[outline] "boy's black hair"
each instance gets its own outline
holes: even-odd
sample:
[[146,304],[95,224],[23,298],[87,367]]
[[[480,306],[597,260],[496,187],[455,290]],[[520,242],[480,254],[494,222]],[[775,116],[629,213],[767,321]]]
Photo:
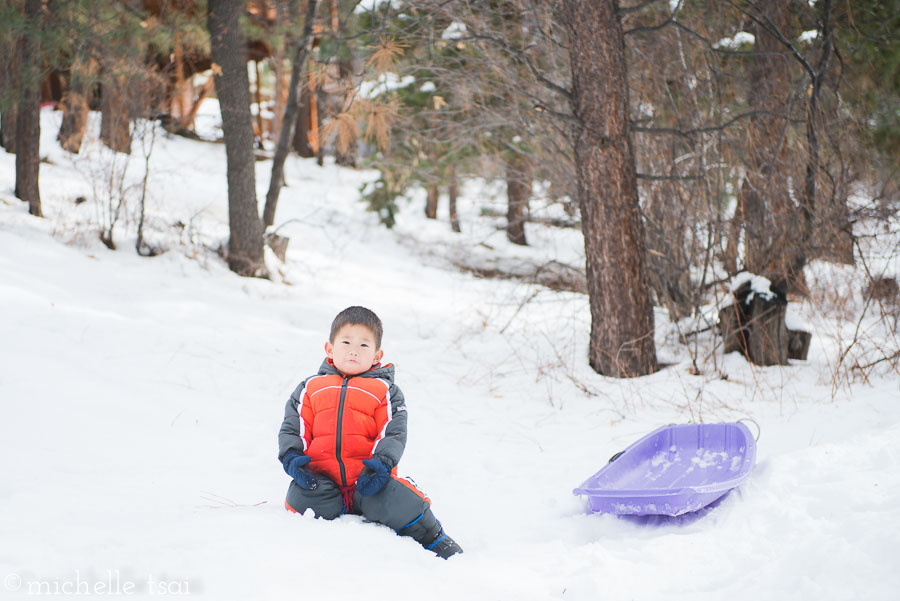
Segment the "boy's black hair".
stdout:
[[367,327],[373,334],[375,338],[376,349],[380,349],[382,340],[383,330],[382,323],[378,316],[372,311],[362,306],[351,306],[338,313],[331,326],[329,342],[334,343],[335,338],[339,331],[346,325],[361,325]]

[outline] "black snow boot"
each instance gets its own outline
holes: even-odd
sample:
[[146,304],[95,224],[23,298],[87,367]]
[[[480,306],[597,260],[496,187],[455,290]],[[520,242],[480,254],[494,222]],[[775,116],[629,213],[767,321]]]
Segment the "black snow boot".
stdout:
[[430,550],[436,554],[439,557],[446,559],[456,554],[463,552],[462,548],[450,537],[441,529],[431,544],[424,545],[426,549]]

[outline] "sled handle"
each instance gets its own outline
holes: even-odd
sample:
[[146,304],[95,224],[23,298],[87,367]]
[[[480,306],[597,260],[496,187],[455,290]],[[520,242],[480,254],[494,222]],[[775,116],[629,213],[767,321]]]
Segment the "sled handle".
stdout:
[[761,428],[758,423],[754,419],[747,417],[736,420],[737,423],[748,422],[754,424],[756,430],[755,441],[758,442],[761,432]]

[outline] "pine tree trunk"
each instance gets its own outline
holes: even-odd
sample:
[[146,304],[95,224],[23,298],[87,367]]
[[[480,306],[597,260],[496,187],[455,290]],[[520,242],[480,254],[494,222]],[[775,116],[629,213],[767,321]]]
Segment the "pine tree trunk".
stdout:
[[818,13],[818,41],[821,45],[818,59],[810,78],[806,116],[806,139],[807,161],[803,192],[800,202],[800,211],[803,217],[802,238],[803,245],[798,248],[792,267],[793,271],[800,271],[809,259],[818,257],[851,265],[855,263],[852,232],[851,211],[847,204],[848,192],[835,189],[837,184],[831,176],[823,176],[823,154],[820,139],[829,126],[822,114],[823,88],[830,75],[832,59],[835,55],[834,38],[834,7],[831,0],[824,0],[817,3],[815,8]]
[[205,82],[200,91],[197,98],[192,100],[191,108],[190,109],[184,120],[184,127],[186,128],[193,129],[196,117],[200,107],[203,102],[209,95],[212,91],[214,84],[214,78],[211,77]]
[[591,320],[589,363],[598,373],[615,377],[631,377],[649,374],[657,369],[654,337],[654,315],[646,277],[644,235],[639,208],[634,155],[629,127],[624,38],[615,0],[563,0],[562,11],[567,30],[572,76],[572,107],[576,123],[573,133],[578,195],[581,208]]
[[657,184],[651,184],[645,188],[643,211],[647,250],[647,266],[648,281],[657,298],[657,302],[668,310],[670,321],[675,322],[689,316],[692,309],[691,294],[693,287],[690,278],[690,260],[685,250],[687,244],[684,238],[685,233],[681,223],[673,226],[673,216],[679,215],[681,198],[666,188]]
[[18,104],[11,104],[11,106],[0,114],[0,145],[9,153],[16,153],[16,139]]
[[451,165],[449,169],[449,179],[448,190],[449,206],[448,205],[451,227],[452,231],[457,233],[461,232],[457,210],[458,182],[455,166]]
[[[174,87],[169,91],[170,95],[170,113],[173,121],[179,126],[185,127],[185,118],[190,108],[193,98],[191,81],[186,82],[184,74],[184,66],[183,47],[180,30],[174,32],[174,53],[175,78]],[[170,82],[167,87],[172,84]]]
[[310,49],[312,38],[313,22],[317,4],[317,0],[308,0],[307,9],[302,35],[294,47],[291,81],[287,104],[277,146],[274,156],[269,188],[267,193],[263,219],[264,226],[268,227],[273,224],[279,196],[284,178],[284,163],[288,154],[296,127],[298,110],[298,99],[303,80],[307,59]]
[[525,229],[525,222],[528,216],[529,206],[529,200],[532,190],[531,177],[526,159],[521,154],[517,154],[506,163],[507,195],[508,202],[507,219],[507,237],[510,242],[520,245],[527,245]]
[[[285,63],[287,47],[287,36],[282,43],[278,44],[272,57],[272,61],[275,78],[275,98],[273,132],[273,138],[277,139],[280,134],[288,94],[289,74],[285,67]],[[275,2],[277,25],[287,31],[292,27],[291,14],[287,2]]]
[[300,92],[300,98],[298,108],[297,123],[293,140],[293,148],[299,156],[306,158],[312,158],[316,156],[316,152],[310,143],[310,132],[312,124],[311,119],[311,102],[315,97],[315,92],[310,93],[311,88],[302,85]]
[[254,85],[254,102],[257,106],[256,119],[256,126],[259,144],[259,148],[263,148],[262,141],[266,138],[265,123],[263,117],[262,92],[261,89],[261,75],[259,67],[259,61],[254,61],[255,84]]
[[100,140],[109,148],[116,152],[131,154],[131,106],[128,92],[127,77],[122,75],[114,75],[106,80],[102,88],[101,109],[101,127]]
[[251,122],[249,83],[247,68],[246,42],[240,28],[240,21],[244,8],[243,3],[226,0],[208,0],[208,28],[210,33],[212,62],[219,67],[215,80],[216,93],[220,103],[226,149],[230,236],[227,258],[229,267],[238,274],[245,276],[264,277],[266,273],[263,256],[263,230],[257,209],[253,144],[254,140]]
[[89,112],[89,107],[84,80],[85,74],[80,72],[77,68],[73,67],[68,86],[62,101],[63,118],[57,138],[63,149],[75,154],[79,153],[83,138],[87,128]]
[[[802,288],[802,273],[792,273],[791,263],[799,245],[803,244],[798,226],[800,216],[791,199],[788,165],[788,100],[791,88],[790,58],[782,43],[763,26],[755,25],[753,29],[756,43],[749,74],[748,100],[751,108],[759,113],[751,118],[747,133],[747,173],[741,188],[741,201],[744,221],[745,253],[744,270],[767,277],[776,285],[787,285],[791,288]],[[757,5],[760,13],[786,37],[791,38],[789,5],[781,0],[761,0]]]
[[431,219],[437,219],[437,213],[439,194],[439,189],[437,184],[430,185],[427,190],[425,213],[426,218]]
[[[352,142],[343,153],[336,145],[335,152],[335,160],[336,164],[354,168],[357,166],[358,152],[358,145]],[[340,83],[339,85],[341,89],[351,89],[355,86],[351,82],[353,75],[352,63],[348,60],[339,60],[338,70]]]
[[[8,57],[4,60],[0,60],[0,86],[14,99],[18,93],[18,80],[20,45],[16,39],[9,39],[0,44],[0,56]],[[8,107],[0,113],[0,145],[10,153],[16,153],[16,127],[17,103],[11,101]]]
[[25,0],[25,19],[29,26],[23,34],[20,59],[21,74],[20,79],[21,91],[17,114],[16,131],[16,176],[15,193],[18,198],[29,203],[29,214],[42,217],[42,211],[39,187],[39,171],[40,159],[39,150],[40,128],[40,85],[39,81],[40,65],[40,48],[37,33],[41,25],[41,0]]

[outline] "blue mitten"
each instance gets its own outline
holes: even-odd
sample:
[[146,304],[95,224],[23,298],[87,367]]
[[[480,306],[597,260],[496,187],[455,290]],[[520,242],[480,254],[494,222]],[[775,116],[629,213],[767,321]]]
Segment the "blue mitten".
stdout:
[[377,494],[385,485],[390,477],[390,469],[380,460],[374,457],[363,461],[363,463],[368,469],[363,472],[358,478],[356,482],[356,489],[362,497],[367,497]]
[[317,486],[317,481],[314,474],[303,468],[312,460],[309,456],[300,454],[292,451],[287,454],[282,462],[286,473],[294,479],[298,485],[307,490],[314,490]]

